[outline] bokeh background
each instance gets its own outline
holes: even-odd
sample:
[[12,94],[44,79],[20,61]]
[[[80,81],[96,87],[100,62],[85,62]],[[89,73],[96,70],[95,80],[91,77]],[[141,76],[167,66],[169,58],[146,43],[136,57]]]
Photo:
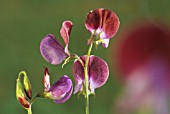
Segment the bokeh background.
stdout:
[[[51,78],[53,83],[60,77],[65,74],[69,76],[73,79],[72,74],[72,61],[62,69],[60,64],[56,66],[48,64],[41,56],[39,49],[39,45],[42,38],[49,33],[53,34],[64,44],[59,32],[61,25],[64,20],[71,20],[74,25],[71,34],[69,46],[70,51],[79,55],[83,55],[86,54],[88,48],[87,44],[87,40],[90,36],[90,33],[86,30],[84,25],[86,14],[93,9],[100,8],[104,8],[112,10],[118,15],[121,23],[119,30],[115,37],[111,40],[110,45],[106,50],[100,45],[97,50],[94,47],[92,53],[102,58],[107,61],[110,68],[110,75],[109,79],[105,85],[99,89],[96,90],[96,97],[90,96],[90,114],[114,114],[114,107],[118,97],[122,94],[123,85],[121,80],[119,77],[119,71],[116,67],[116,50],[118,47],[120,41],[120,37],[133,23],[144,19],[149,20],[154,22],[155,19],[160,21],[169,25],[170,15],[170,0],[128,0],[124,1],[116,0],[45,0],[0,0],[0,75],[0,106],[1,114],[15,114],[17,113],[24,114],[28,113],[20,105],[16,99],[15,94],[15,87],[17,75],[21,70],[25,70],[30,78],[33,89],[33,96],[40,90],[43,90],[42,82],[43,74],[43,67],[45,66],[50,69]],[[37,99],[33,105],[33,114],[39,114],[53,113],[56,114],[81,114],[85,113],[83,96],[77,97],[77,95],[73,95],[65,104],[56,104],[49,100]]]

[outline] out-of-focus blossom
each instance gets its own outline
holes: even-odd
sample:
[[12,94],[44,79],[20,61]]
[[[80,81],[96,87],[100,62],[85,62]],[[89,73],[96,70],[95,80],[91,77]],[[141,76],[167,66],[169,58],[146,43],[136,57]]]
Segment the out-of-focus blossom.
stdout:
[[110,10],[101,8],[93,10],[87,14],[85,25],[86,29],[90,31],[93,34],[91,35],[96,35],[99,39],[97,40],[101,40],[101,42],[105,48],[107,48],[109,44],[109,39],[115,35],[118,30],[120,24],[119,19],[115,13]]
[[67,76],[65,75],[63,76],[51,86],[50,85],[50,78],[49,73],[47,68],[45,68],[44,75],[44,92],[41,96],[46,98],[53,99],[55,103],[63,103],[67,101],[70,97],[72,93],[73,88],[72,87],[72,83],[71,79]]
[[73,25],[71,21],[64,21],[62,27],[60,31],[60,33],[64,41],[66,46],[65,47],[65,48],[61,45],[59,41],[56,39],[54,35],[50,34],[44,37],[41,42],[40,45],[40,50],[41,54],[46,61],[50,63],[55,65],[58,64],[59,64],[64,60],[70,56],[70,52],[68,51],[69,37],[72,27],[72,25]]
[[[107,80],[109,75],[109,71],[108,66],[106,62],[100,58],[96,56],[91,55],[89,59],[88,68],[89,84],[89,92],[93,94],[95,94],[95,89],[100,87],[105,84]],[[75,84],[76,82],[74,93],[81,92],[82,92],[86,89],[84,88],[85,86],[84,69],[84,68],[81,63],[77,60],[74,62],[73,69],[73,73]],[[86,56],[86,55],[82,56],[80,58],[85,64]]]
[[118,108],[119,114],[131,114],[136,111],[145,113],[150,114],[170,114],[168,102],[168,98],[170,95],[170,30],[163,26],[157,23],[145,22],[147,23],[141,24],[124,34],[122,41],[118,50],[118,66],[120,70],[122,77],[125,82],[125,89],[124,94],[118,101]]

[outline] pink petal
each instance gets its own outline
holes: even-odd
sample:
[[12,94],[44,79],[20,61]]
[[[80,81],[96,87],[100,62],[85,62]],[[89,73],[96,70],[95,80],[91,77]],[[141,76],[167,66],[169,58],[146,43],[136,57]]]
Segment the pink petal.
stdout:
[[73,24],[72,23],[71,21],[64,21],[62,25],[62,27],[60,31],[60,33],[65,43],[66,47],[65,48],[65,52],[68,53],[68,46],[70,33],[72,29]]

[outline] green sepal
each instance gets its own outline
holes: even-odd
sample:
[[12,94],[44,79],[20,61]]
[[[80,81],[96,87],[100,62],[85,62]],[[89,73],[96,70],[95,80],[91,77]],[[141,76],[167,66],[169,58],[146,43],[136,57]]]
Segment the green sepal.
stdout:
[[70,57],[69,57],[65,59],[63,64],[62,65],[62,69],[68,62],[69,64],[70,58]]
[[41,92],[43,93],[38,93],[38,96],[36,96],[42,98],[53,99],[51,100],[57,99],[53,96],[52,96],[50,92]]
[[73,60],[77,59],[77,55],[75,54],[70,54],[70,56],[64,60],[64,63],[62,64],[62,68],[68,63]]

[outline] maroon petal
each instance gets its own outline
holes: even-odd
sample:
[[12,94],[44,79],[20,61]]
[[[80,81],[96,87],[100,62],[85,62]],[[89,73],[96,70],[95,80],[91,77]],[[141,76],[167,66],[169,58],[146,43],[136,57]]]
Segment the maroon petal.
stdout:
[[[77,60],[74,62],[73,68],[73,72],[74,80],[76,84],[74,92],[74,94],[80,91],[81,90],[83,86],[82,86],[84,79],[84,68],[81,63]],[[82,60],[85,64],[85,56],[83,56],[79,58]]]
[[55,65],[60,63],[69,56],[65,53],[65,52],[63,47],[53,35],[50,34],[48,35],[44,38],[42,40],[40,44],[40,50],[41,54],[47,62],[52,63],[50,64],[55,64]]
[[21,105],[26,109],[30,108],[30,104],[31,105],[28,101],[27,98],[23,97],[19,97],[17,98]]
[[90,63],[89,73],[90,77],[89,82],[90,80],[90,87],[91,91],[94,91],[95,88],[98,88],[105,84],[107,80],[109,75],[109,71],[108,66],[106,62],[100,58],[96,56],[90,56],[90,60],[89,65]]
[[100,29],[100,20],[101,18],[100,9],[96,10],[93,10],[88,13],[86,17],[86,20],[85,25],[86,29],[93,33],[95,29],[96,31],[99,27]]
[[93,33],[94,33],[95,30],[96,32],[96,34],[100,35],[100,38],[105,39],[106,37],[106,39],[110,38],[114,36],[118,30],[120,24],[119,19],[115,13],[110,10],[105,9],[101,8],[98,9],[94,10],[93,10],[87,15],[85,25],[87,30],[88,30]]
[[70,78],[67,76],[65,75],[63,76],[55,83],[51,86],[48,92],[50,92],[53,97],[54,97],[56,101],[62,99],[63,98],[62,102],[63,101],[67,99],[64,99],[64,98],[68,98],[68,95],[69,97],[71,93],[69,92],[72,92],[72,82]]
[[66,47],[65,48],[65,52],[68,53],[68,46],[70,33],[72,29],[73,24],[72,23],[71,21],[64,21],[62,25],[62,27],[60,31],[60,33],[65,43]]

